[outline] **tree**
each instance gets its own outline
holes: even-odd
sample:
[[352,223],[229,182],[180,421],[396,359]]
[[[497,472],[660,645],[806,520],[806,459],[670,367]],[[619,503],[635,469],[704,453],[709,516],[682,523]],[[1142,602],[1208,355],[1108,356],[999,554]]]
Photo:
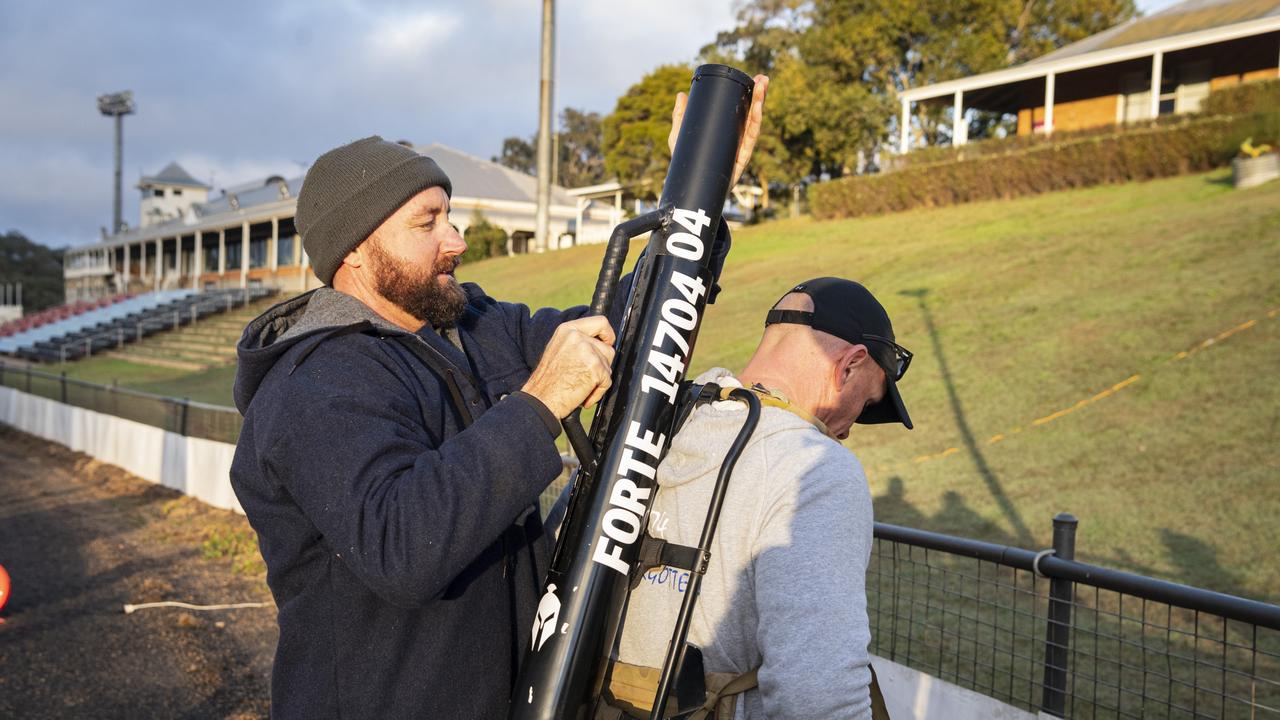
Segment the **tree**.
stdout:
[[490,159],[504,166],[528,174],[536,174],[536,147],[531,139],[527,141],[518,137],[509,137],[504,139],[501,154]]
[[51,249],[30,240],[22,233],[16,230],[11,230],[0,235],[0,284],[22,283],[24,312],[28,314],[65,302],[65,295],[63,271],[63,249]]
[[794,51],[799,37],[810,24],[812,0],[751,0],[739,6],[736,14],[737,26],[731,30],[718,33],[715,42],[703,47],[699,55],[704,62],[739,65],[752,74],[761,73],[773,75],[780,56]]
[[463,262],[474,262],[488,258],[500,256],[505,254],[507,237],[506,232],[501,228],[491,223],[480,210],[476,208],[464,237],[468,247],[461,257]]
[[[555,133],[553,146],[557,148],[556,166],[553,170],[553,182],[565,187],[577,187],[601,183],[605,179],[604,158],[601,150],[603,133],[601,119],[598,113],[572,108],[566,108],[561,112],[559,124],[560,130]],[[527,140],[517,137],[509,137],[504,140],[501,155],[492,157],[492,161],[527,174],[536,175],[536,136],[532,136]]]
[[636,186],[638,195],[655,199],[661,190],[670,158],[667,142],[671,126],[671,112],[676,94],[689,88],[692,68],[686,65],[664,65],[649,73],[620,97],[613,113],[604,119],[604,167],[607,175],[616,176],[622,183]]
[[[749,69],[774,73],[766,123],[795,137],[809,133],[816,172],[837,176],[859,165],[881,149],[897,122],[897,93],[910,88],[1006,67],[1033,58],[1134,16],[1134,0],[749,0],[738,10],[738,27],[723,33],[702,52],[707,60],[746,63]],[[950,137],[950,108],[938,103],[918,103],[915,120],[931,143]],[[804,100],[781,107],[773,101],[782,91],[781,78],[790,60],[801,61],[790,68],[789,83],[803,88]],[[974,113],[970,132],[977,134],[1001,121],[995,114]],[[771,140],[761,139],[760,148],[769,155],[795,145],[780,135]]]
[[605,180],[605,160],[602,152],[603,138],[602,120],[598,113],[566,107],[561,113],[558,136],[558,184],[570,188],[598,184]]

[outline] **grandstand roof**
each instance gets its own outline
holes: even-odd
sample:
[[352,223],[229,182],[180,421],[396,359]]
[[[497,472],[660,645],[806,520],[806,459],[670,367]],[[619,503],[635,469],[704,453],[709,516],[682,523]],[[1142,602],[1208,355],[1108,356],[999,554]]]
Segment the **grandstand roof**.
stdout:
[[[146,239],[192,233],[199,229],[204,230],[292,211],[281,209],[281,203],[294,203],[303,185],[304,176],[289,178],[274,175],[223,189],[205,202],[194,203],[186,215],[143,228],[136,228],[107,238],[97,245],[109,246]],[[438,143],[413,147],[418,152],[433,158],[451,178],[454,197],[485,201],[498,201],[536,205],[536,179],[532,176]],[[171,163],[156,175],[142,180],[209,188],[193,178],[176,163]],[[551,205],[569,213],[578,202],[562,186],[552,186]]]

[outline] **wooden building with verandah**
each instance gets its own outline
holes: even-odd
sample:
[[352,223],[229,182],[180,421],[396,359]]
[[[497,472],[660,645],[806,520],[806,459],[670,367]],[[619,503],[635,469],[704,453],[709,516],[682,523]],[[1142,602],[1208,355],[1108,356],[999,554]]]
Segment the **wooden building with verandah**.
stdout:
[[[143,177],[137,187],[141,191],[140,226],[103,237],[100,242],[68,249],[64,255],[64,284],[67,301],[94,299],[120,293],[185,288],[200,290],[262,286],[302,292],[319,286],[294,224],[294,213],[304,177],[287,178],[277,175],[229,188],[211,197],[212,187],[195,179],[175,162],[156,175]],[[452,180],[451,221],[463,233],[480,214],[507,234],[507,254],[530,252],[536,215],[536,178],[438,143],[414,149],[435,159]],[[601,204],[583,203],[559,185],[553,186],[549,214],[553,250],[584,242],[604,242],[620,213]]]
[[1186,0],[1149,16],[1136,18],[1018,66],[905,90],[899,94],[901,109],[899,151],[907,154],[913,145],[911,122],[913,103],[950,103],[952,110],[951,143],[960,146],[968,141],[966,112],[979,110],[1017,116],[1017,135],[1089,129],[1111,125],[1121,126],[1170,114],[1196,112],[1209,93],[1245,81],[1280,78],[1280,0]]

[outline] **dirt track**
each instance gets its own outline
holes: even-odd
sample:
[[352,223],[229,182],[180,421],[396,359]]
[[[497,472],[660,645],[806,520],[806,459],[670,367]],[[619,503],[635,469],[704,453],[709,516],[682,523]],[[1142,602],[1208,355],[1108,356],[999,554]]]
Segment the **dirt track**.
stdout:
[[251,718],[267,716],[271,660],[276,639],[274,607],[207,612],[162,608],[123,614],[123,604],[171,599],[204,604],[271,600],[247,521],[68,450],[0,425],[0,561],[12,577],[11,599],[0,612],[0,718]]

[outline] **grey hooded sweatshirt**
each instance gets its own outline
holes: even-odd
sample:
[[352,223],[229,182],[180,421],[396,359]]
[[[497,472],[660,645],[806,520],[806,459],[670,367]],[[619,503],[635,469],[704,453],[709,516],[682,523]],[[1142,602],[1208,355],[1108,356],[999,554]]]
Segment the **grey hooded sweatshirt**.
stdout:
[[[872,541],[873,519],[870,493],[862,467],[853,453],[792,412],[765,406],[753,437],[733,472],[690,630],[689,642],[702,648],[706,672],[739,674],[758,667],[758,689],[746,692],[737,703],[736,718],[870,718],[869,624],[866,610],[865,577]],[[656,473],[659,487],[649,519],[653,536],[686,545],[697,544],[717,473],[747,414],[743,404],[724,400],[694,410]],[[630,598],[620,650],[620,661],[659,668],[689,579],[689,572],[660,567],[648,572]],[[696,380],[741,387],[727,370],[715,368]]]

